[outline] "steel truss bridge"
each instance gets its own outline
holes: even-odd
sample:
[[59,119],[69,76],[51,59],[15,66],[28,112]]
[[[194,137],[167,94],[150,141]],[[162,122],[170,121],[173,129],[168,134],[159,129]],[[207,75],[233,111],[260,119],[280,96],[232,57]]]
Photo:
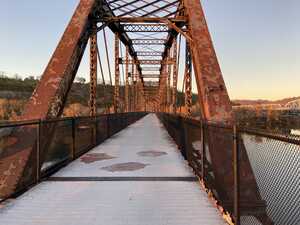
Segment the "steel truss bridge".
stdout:
[[[234,121],[231,104],[223,78],[201,4],[198,0],[81,0],[21,117],[19,122],[0,124],[0,193],[1,205],[0,222],[4,224],[34,224],[38,221],[47,221],[51,224],[82,224],[82,218],[86,218],[86,223],[103,224],[253,224],[297,224],[300,209],[288,202],[289,197],[280,193],[273,197],[262,184],[265,178],[261,170],[263,162],[255,161],[265,156],[255,150],[278,149],[270,143],[275,143],[286,150],[300,148],[298,138],[255,131],[237,127]],[[67,118],[61,117],[73,82],[87,46],[89,46],[90,74],[90,92],[89,103],[90,113],[89,117]],[[97,79],[103,81],[104,94],[107,85],[113,87],[113,109],[107,109],[104,115],[97,114]],[[196,79],[197,99],[201,116],[200,120],[192,119],[192,79]],[[184,111],[177,107],[179,88],[184,94]],[[107,29],[114,34],[113,46],[109,44]],[[103,35],[103,48],[99,47],[99,35]],[[60,218],[59,209],[66,213],[67,219]],[[104,74],[102,67],[107,64],[108,74]],[[279,216],[281,211],[287,211],[287,217]],[[293,165],[298,169],[300,160],[296,160]],[[106,54],[107,63],[103,63],[102,54]],[[294,198],[299,198],[295,191],[290,191]],[[109,85],[105,83],[105,78],[109,74]],[[10,206],[8,200],[17,197]],[[299,159],[299,153],[294,153],[294,158]],[[182,87],[178,87],[180,78],[182,78]],[[90,208],[83,207],[83,204],[90,204]],[[294,185],[296,178],[290,178]],[[120,84],[123,75],[124,84]],[[257,159],[255,154],[261,154]]]

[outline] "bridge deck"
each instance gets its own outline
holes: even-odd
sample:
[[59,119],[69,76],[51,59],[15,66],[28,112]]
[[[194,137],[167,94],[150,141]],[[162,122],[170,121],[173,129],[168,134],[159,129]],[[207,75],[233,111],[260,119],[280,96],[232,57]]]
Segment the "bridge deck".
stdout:
[[150,114],[105,142],[58,172],[47,181],[43,182],[18,198],[0,207],[0,224],[13,225],[32,225],[36,224],[63,225],[80,225],[85,224],[94,225],[98,224],[105,225],[188,225],[213,225],[226,224],[217,210],[208,199],[207,195],[200,187],[194,175],[182,157],[176,146],[158,120],[155,115]]

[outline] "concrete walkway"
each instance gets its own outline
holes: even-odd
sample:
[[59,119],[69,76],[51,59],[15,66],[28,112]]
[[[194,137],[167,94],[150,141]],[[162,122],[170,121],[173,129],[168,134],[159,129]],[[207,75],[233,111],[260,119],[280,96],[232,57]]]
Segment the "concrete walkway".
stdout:
[[175,144],[154,114],[150,114],[113,137],[61,170],[46,181],[38,185],[15,200],[0,207],[0,224],[11,225],[84,225],[203,225],[222,225],[226,224],[217,210],[208,199],[207,195],[200,187],[193,173],[182,157]]

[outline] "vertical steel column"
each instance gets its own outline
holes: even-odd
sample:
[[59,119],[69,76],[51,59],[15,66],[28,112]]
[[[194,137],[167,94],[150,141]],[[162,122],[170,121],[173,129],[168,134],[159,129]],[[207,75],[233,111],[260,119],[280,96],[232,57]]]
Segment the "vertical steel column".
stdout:
[[135,106],[135,111],[138,111],[138,103],[139,105],[138,99],[139,101],[138,97],[139,99],[138,92],[138,85],[139,79],[138,81],[139,77],[139,76],[138,72],[139,73],[136,63],[135,65],[135,83],[134,87],[135,97],[135,103],[134,108]]
[[191,116],[192,102],[192,67],[191,56],[189,46],[187,42],[186,44],[186,61],[185,74],[186,78],[185,83],[185,104],[187,112],[186,111],[186,116],[189,117]]
[[97,27],[95,23],[94,25],[93,23],[90,36],[90,98],[89,102],[90,108],[90,116],[96,116],[97,112],[96,100],[97,88],[97,30],[96,32]]
[[[162,111],[167,112],[167,78],[168,74],[166,62],[165,65],[162,67],[164,68],[163,71],[164,82],[163,83],[163,108],[164,110]],[[166,57],[166,61],[168,60]]]
[[177,39],[175,39],[173,45],[173,57],[174,61],[173,72],[173,83],[172,100],[172,109],[173,113],[176,113],[177,109],[177,91],[178,73],[178,66],[179,60],[177,58],[177,50],[178,52],[177,45]]
[[193,63],[198,92],[198,99],[201,111],[201,114],[205,120],[220,122],[228,122],[229,124],[233,121],[231,104],[223,78],[222,74],[215,51],[201,4],[200,0],[183,0],[185,14],[188,19],[188,33],[192,40],[190,48],[192,53]]
[[132,66],[132,94],[131,98],[132,96],[132,102],[131,100],[132,104],[132,111],[136,112],[134,111],[136,111],[135,108],[136,104],[135,99],[135,81],[136,83],[135,78],[135,65],[133,61]]
[[161,71],[160,79],[159,90],[158,101],[160,104],[160,112],[165,112],[165,99],[166,95],[165,97],[166,91],[166,68],[165,63],[163,63]]
[[129,75],[128,77],[129,69],[129,54],[128,47],[126,47],[126,54],[125,71],[125,112],[129,112]]
[[171,112],[170,108],[171,102],[171,73],[172,64],[170,63],[171,59],[171,52],[169,48],[167,58],[167,63],[166,68],[167,66],[167,100],[166,104],[167,108],[167,112]]
[[120,76],[119,59],[119,50],[120,52],[119,45],[119,39],[118,35],[115,35],[115,81],[114,98],[114,113],[118,113],[119,111],[119,94],[120,89],[119,85],[120,81]]

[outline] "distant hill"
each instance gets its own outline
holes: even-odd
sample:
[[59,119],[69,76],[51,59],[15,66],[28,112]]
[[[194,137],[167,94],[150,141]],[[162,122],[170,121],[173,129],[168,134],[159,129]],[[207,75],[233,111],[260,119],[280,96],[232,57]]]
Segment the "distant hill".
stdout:
[[[32,76],[22,79],[17,77],[15,78],[10,78],[3,75],[2,76],[0,71],[0,99],[20,99],[24,100],[28,99],[39,81]],[[71,90],[69,94],[67,104],[79,103],[85,106],[89,105],[88,104],[89,96],[89,83],[84,83],[74,82],[72,86]],[[275,104],[280,104],[282,107],[289,103],[300,99],[300,97],[291,97],[273,101],[261,99],[256,100],[252,100],[242,99],[232,100],[232,104],[235,106],[246,105]],[[98,104],[100,107],[104,105],[108,105],[112,103],[113,91],[114,87],[106,86],[105,91],[102,85],[98,85]],[[182,92],[178,92],[178,100],[177,105],[184,105],[184,96]],[[197,95],[193,93],[193,104],[197,103]],[[121,87],[121,97],[124,93],[124,87]]]
[[256,100],[248,100],[244,99],[232,100],[233,105],[237,105],[235,106],[242,105],[252,105],[269,104],[281,104],[279,105],[284,106],[290,102],[297,100],[300,100],[300,97],[289,97],[291,98],[286,98],[278,100],[273,101],[260,99]]

